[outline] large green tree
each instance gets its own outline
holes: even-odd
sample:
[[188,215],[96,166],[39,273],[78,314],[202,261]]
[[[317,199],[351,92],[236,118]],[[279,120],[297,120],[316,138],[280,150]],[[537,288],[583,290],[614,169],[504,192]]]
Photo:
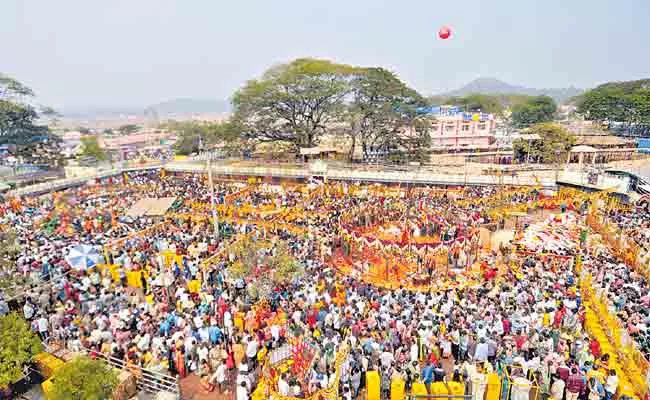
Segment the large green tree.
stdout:
[[522,161],[529,158],[544,163],[556,163],[566,159],[568,153],[576,141],[576,137],[563,127],[554,123],[540,123],[532,126],[524,131],[526,134],[539,135],[540,139],[532,141],[517,139],[513,142],[513,148],[515,152],[515,157]]
[[43,350],[43,346],[40,340],[30,328],[29,324],[20,316],[16,313],[11,313],[0,318],[0,387],[4,387],[21,379],[23,375],[23,366],[27,364],[31,361],[33,356],[37,354]]
[[522,128],[541,123],[552,121],[557,110],[557,106],[552,98],[548,96],[535,96],[530,98],[524,103],[517,104],[512,107],[512,122],[515,127]]
[[107,159],[107,155],[105,151],[101,147],[96,136],[86,136],[81,138],[81,155],[86,157],[90,157],[94,158],[99,161],[103,161]]
[[623,129],[634,135],[650,135],[650,79],[643,80],[606,83],[584,93],[575,99],[578,106],[578,111],[588,119],[611,124],[615,122],[623,124]]
[[86,356],[80,356],[66,363],[57,370],[53,380],[51,396],[52,400],[101,400],[110,398],[118,383],[118,376],[115,370],[102,360],[94,360]]
[[317,144],[320,136],[324,134],[329,126],[342,120],[346,98],[353,89],[353,82],[364,70],[352,66],[334,63],[326,60],[303,58],[268,69],[260,79],[249,81],[233,95],[234,117],[241,125],[246,136],[259,141],[287,141],[298,147],[310,147]]
[[348,108],[347,118],[350,123],[350,134],[352,141],[350,154],[352,158],[358,141],[366,158],[371,151],[386,151],[399,145],[416,143],[424,135],[428,134],[428,129],[421,129],[425,127],[418,125],[416,130],[415,123],[425,117],[418,117],[416,110],[419,106],[424,106],[426,102],[422,96],[402,82],[395,74],[382,68],[366,68],[353,83],[353,98]]
[[61,161],[62,157],[56,146],[60,140],[51,133],[46,125],[40,125],[38,121],[40,114],[47,116],[55,114],[50,108],[44,108],[41,112],[30,103],[30,99],[34,96],[34,92],[28,87],[8,76],[0,73],[0,144],[11,144],[16,146],[16,155],[23,157],[27,162],[50,163]]

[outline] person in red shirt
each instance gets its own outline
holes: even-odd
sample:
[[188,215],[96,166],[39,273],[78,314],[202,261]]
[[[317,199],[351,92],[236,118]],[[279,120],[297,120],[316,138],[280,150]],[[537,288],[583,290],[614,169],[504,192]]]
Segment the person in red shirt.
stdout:
[[486,280],[491,280],[495,278],[496,277],[497,269],[493,268],[488,268],[484,275]]
[[601,354],[601,348],[599,343],[594,337],[589,344],[590,350],[594,358],[599,358]]
[[584,389],[585,384],[582,376],[578,372],[577,368],[573,367],[571,370],[571,375],[568,377],[566,385],[566,400],[577,400],[579,395]]
[[434,365],[438,365],[438,359],[434,351],[430,351],[428,359],[430,364]]
[[306,321],[310,328],[311,329],[313,330],[316,324],[317,320],[317,314],[315,310],[313,309],[311,309],[308,314],[306,320]]
[[507,318],[503,317],[502,320],[503,331],[506,336],[510,334],[511,327],[511,323],[510,322]]
[[561,306],[563,307],[555,313],[554,318],[553,326],[558,330],[561,326],[563,318],[566,312],[565,306]]
[[520,333],[515,336],[515,343],[518,350],[521,350],[523,346],[527,339],[528,339],[526,335],[522,333]]

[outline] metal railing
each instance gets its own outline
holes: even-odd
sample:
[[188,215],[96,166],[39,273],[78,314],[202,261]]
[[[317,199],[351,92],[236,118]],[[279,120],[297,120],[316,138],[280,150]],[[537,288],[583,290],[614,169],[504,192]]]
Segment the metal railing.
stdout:
[[[488,175],[456,173],[442,173],[429,170],[423,168],[403,171],[379,170],[365,170],[358,166],[354,168],[329,167],[326,171],[316,173],[306,166],[302,167],[258,166],[239,166],[223,165],[212,165],[212,172],[218,175],[235,176],[257,176],[261,177],[270,176],[282,178],[304,179],[315,175],[327,177],[327,179],[338,180],[396,183],[427,184],[456,185],[496,185],[533,186],[555,187],[555,180],[550,178],[543,178],[539,179],[533,176],[514,176],[508,175],[494,176]],[[190,163],[169,163],[165,168],[171,171],[184,172],[207,172],[206,166],[202,164]]]
[[[241,165],[235,165],[226,162],[219,164],[212,164],[211,169],[214,174],[225,176],[244,176],[273,177],[295,179],[305,179],[315,175],[322,176],[334,180],[364,181],[369,182],[424,184],[455,185],[488,185],[541,186],[550,188],[556,186],[555,179],[547,177],[540,178],[528,175],[487,175],[474,172],[453,171],[449,172],[429,167],[407,168],[403,170],[397,170],[390,168],[374,168],[362,165],[331,165],[324,171],[315,172],[308,163],[288,166],[273,166],[245,163]],[[28,186],[10,191],[8,195],[24,195],[44,193],[69,187],[82,185],[91,180],[113,176],[126,172],[155,169],[163,167],[171,171],[180,172],[208,172],[205,163],[195,162],[172,162],[111,169],[97,172],[82,176],[54,181]]]
[[[177,378],[167,374],[149,369],[140,367],[135,365],[129,365],[123,360],[80,346],[78,347],[80,353],[88,355],[92,354],[94,357],[102,360],[112,367],[118,370],[128,370],[135,378],[138,391],[143,391],[154,394],[161,392],[165,392],[173,394],[177,399],[181,399],[180,392],[180,387]],[[43,344],[46,351],[55,354],[49,343],[49,339],[46,339]]]
[[29,195],[32,194],[45,193],[70,187],[83,185],[90,180],[99,179],[118,175],[124,172],[147,170],[160,168],[164,164],[154,164],[146,166],[129,168],[119,168],[94,172],[90,174],[52,181],[28,186],[13,190],[8,192],[8,195],[13,196]]
[[[136,379],[136,385],[139,391],[145,391],[150,393],[167,392],[175,394],[177,399],[180,399],[180,389],[177,379],[167,374],[133,365],[127,365],[124,361],[102,353],[93,351],[94,356],[103,360],[113,367],[119,370],[125,369],[132,373]],[[86,352],[91,352],[87,349],[82,349]]]

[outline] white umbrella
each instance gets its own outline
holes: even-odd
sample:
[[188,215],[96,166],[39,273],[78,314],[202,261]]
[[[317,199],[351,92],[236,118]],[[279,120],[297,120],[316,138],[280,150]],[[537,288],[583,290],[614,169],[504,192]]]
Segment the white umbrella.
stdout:
[[102,262],[103,258],[96,247],[88,245],[79,245],[71,248],[65,259],[72,268],[79,270],[85,270]]

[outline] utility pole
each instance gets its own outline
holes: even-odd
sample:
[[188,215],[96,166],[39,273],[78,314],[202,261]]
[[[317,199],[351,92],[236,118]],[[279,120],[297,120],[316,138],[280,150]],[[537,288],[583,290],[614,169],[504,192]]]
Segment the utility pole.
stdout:
[[208,180],[210,192],[210,198],[213,227],[215,237],[218,243],[219,238],[218,215],[216,211],[214,193],[214,184],[212,176],[211,159],[212,154],[208,152],[203,152],[203,143],[202,136],[199,136],[199,149],[206,158],[206,165],[208,176]]
[[215,201],[214,184],[212,175],[211,160],[211,154],[207,154],[207,163],[208,177],[210,189],[211,207],[214,234],[217,241],[219,240],[218,214],[216,211]]

